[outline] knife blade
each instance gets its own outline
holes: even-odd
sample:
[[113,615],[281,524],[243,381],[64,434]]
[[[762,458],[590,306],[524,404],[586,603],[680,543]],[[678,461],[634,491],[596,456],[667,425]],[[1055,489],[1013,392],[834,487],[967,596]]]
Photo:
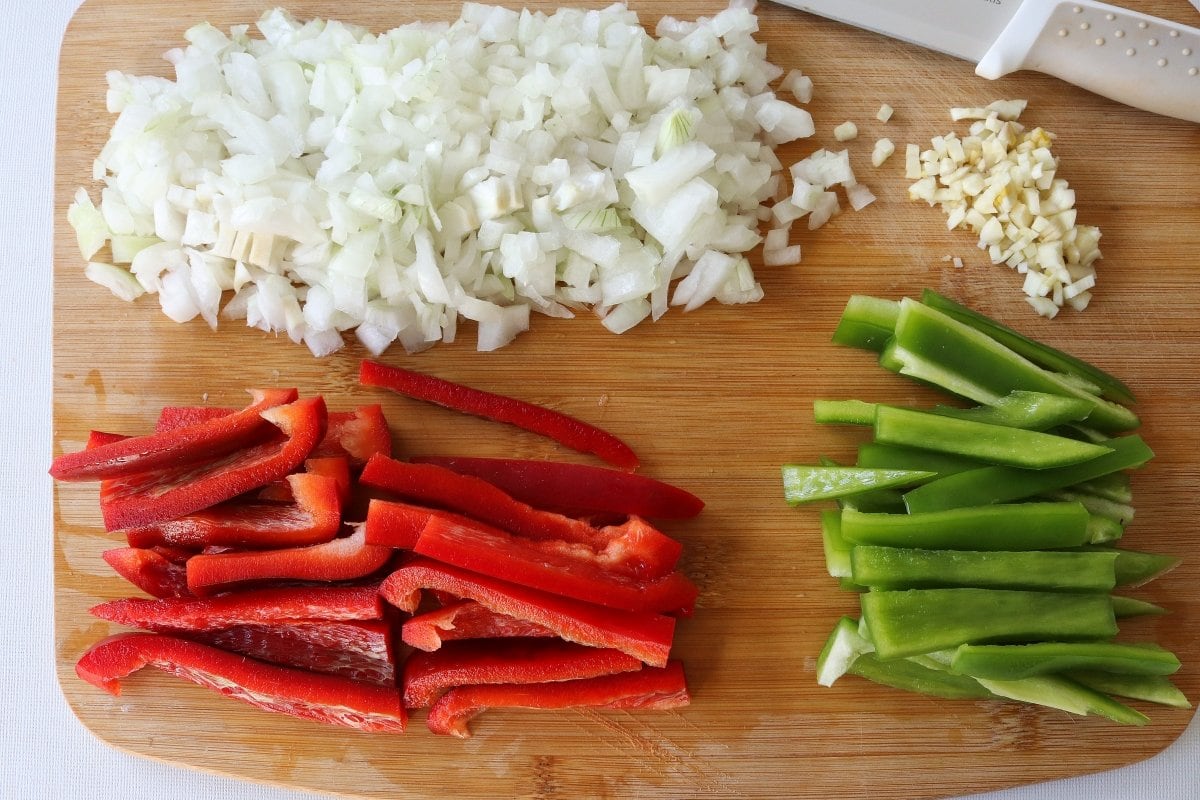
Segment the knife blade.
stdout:
[[1130,106],[1189,121],[1200,122],[1200,29],[1092,0],[909,0],[900,4],[894,0],[776,0],[781,4],[942,52],[975,63],[977,74],[992,80],[1023,69],[1043,72]]

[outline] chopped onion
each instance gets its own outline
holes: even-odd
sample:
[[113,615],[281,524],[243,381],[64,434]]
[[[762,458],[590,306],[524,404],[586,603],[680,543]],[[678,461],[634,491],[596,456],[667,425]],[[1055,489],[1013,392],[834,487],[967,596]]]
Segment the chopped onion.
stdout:
[[[498,349],[530,326],[530,311],[561,317],[591,305],[607,329],[618,333],[666,311],[670,284],[678,280],[671,303],[692,310],[707,302],[754,303],[763,295],[743,254],[758,245],[762,203],[786,192],[773,146],[815,133],[811,115],[767,89],[784,72],[766,61],[751,3],[739,0],[713,16],[691,21],[663,18],[652,37],[625,6],[547,13],[466,3],[453,24],[414,23],[379,35],[334,21],[298,21],[279,8],[227,33],[203,22],[185,32],[186,45],[167,52],[174,79],[109,73],[108,110],[118,115],[94,171],[103,184],[97,204],[82,189],[68,212],[92,279],[129,299],[144,291],[157,295],[164,312],[175,321],[232,319],[303,342],[317,356],[334,352],[350,330],[370,352],[379,354],[396,341],[412,353],[456,338],[459,317],[477,323],[479,350]],[[779,91],[811,98],[811,80],[794,70]],[[819,193],[798,215],[829,206]],[[111,258],[93,258],[110,242]]]

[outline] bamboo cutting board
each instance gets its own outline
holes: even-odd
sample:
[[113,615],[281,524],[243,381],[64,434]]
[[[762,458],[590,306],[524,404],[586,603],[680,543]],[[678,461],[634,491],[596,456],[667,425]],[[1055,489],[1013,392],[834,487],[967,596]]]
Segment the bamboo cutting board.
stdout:
[[[861,133],[849,146],[858,174],[880,197],[862,213],[845,212],[822,230],[793,236],[805,247],[802,266],[757,270],[767,296],[759,305],[670,313],[617,338],[587,315],[570,321],[535,318],[532,331],[498,353],[476,354],[471,329],[457,343],[411,357],[392,351],[383,359],[547,405],[608,428],[634,445],[646,474],[683,485],[709,502],[700,518],[664,526],[687,545],[683,566],[702,588],[696,616],[680,623],[675,654],[686,662],[695,703],[677,714],[495,712],[480,717],[468,742],[432,737],[419,714],[404,737],[350,733],[263,713],[150,670],[129,679],[122,697],[113,698],[76,679],[73,662],[111,628],[86,614],[92,604],[132,592],[99,558],[116,541],[102,533],[94,486],[58,486],[52,520],[56,578],[56,665],[67,700],[86,725],[105,741],[139,754],[259,781],[369,797],[626,797],[917,798],[951,796],[1104,770],[1147,758],[1180,736],[1191,713],[1150,707],[1153,725],[1139,730],[1010,704],[931,701],[847,678],[830,690],[814,684],[814,657],[836,618],[856,606],[825,574],[815,509],[792,510],[782,502],[778,465],[851,454],[859,436],[811,423],[811,401],[826,396],[927,404],[935,396],[877,368],[868,354],[834,348],[828,339],[849,293],[896,297],[933,287],[1111,370],[1138,390],[1145,437],[1159,456],[1134,479],[1138,513],[1124,544],[1184,556],[1184,566],[1135,594],[1171,609],[1169,617],[1124,624],[1129,638],[1153,638],[1183,657],[1178,683],[1193,700],[1200,699],[1199,543],[1193,532],[1200,509],[1200,432],[1194,414],[1200,371],[1200,127],[1134,111],[1036,73],[988,84],[961,62],[769,4],[760,7],[761,38],[775,63],[813,75],[818,136],[780,151],[786,164],[833,142],[832,127],[851,118]],[[162,404],[242,404],[246,386],[287,385],[325,395],[334,409],[382,401],[402,456],[431,453],[574,457],[535,437],[356,386],[358,346],[319,361],[288,342],[234,326],[175,325],[162,317],[151,297],[126,305],[87,281],[64,212],[77,186],[86,185],[112,119],[104,111],[104,71],[170,74],[160,57],[193,22],[253,23],[263,8],[243,0],[184,3],[90,0],[72,20],[62,48],[57,141],[54,398],[55,453],[80,448],[89,427],[131,433],[149,430]],[[902,145],[952,130],[947,108],[1007,97],[1030,99],[1025,121],[1057,132],[1062,173],[1077,191],[1080,220],[1103,230],[1099,285],[1092,308],[1050,322],[1035,316],[1021,298],[1017,275],[986,263],[967,233],[946,231],[941,213],[906,200]],[[295,2],[297,17],[333,16],[381,30],[412,20],[457,16],[450,4]],[[650,26],[662,15],[714,13],[721,5],[651,0],[634,6]],[[886,134],[901,150],[882,170],[869,167],[870,146]],[[1139,9],[1185,21],[1195,11],[1183,0],[1157,0]],[[898,109],[889,125],[874,121],[883,101]],[[943,257],[960,256],[966,265],[956,270]]]

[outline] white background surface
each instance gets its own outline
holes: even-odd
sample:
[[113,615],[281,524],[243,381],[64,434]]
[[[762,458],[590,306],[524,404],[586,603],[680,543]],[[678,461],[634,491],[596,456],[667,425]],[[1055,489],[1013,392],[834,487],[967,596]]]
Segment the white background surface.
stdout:
[[[283,791],[222,778],[126,755],[101,743],[77,722],[65,703],[55,679],[52,619],[53,589],[50,482],[46,475],[51,447],[52,194],[56,76],[59,47],[67,23],[78,4],[77,0],[3,0],[5,22],[0,37],[0,258],[4,302],[0,304],[0,406],[5,412],[0,434],[0,495],[3,499],[3,543],[0,547],[0,662],[6,708],[0,714],[0,798],[30,800],[160,800],[164,798],[274,800],[317,797],[308,793]],[[974,800],[1196,800],[1200,795],[1200,722],[1195,719],[1180,741],[1155,758],[1119,771],[975,797]]]

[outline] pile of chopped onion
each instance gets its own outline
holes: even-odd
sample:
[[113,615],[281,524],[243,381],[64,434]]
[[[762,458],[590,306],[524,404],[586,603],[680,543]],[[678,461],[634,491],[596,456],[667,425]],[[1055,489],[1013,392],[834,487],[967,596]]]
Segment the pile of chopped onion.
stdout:
[[[277,8],[258,21],[259,38],[240,25],[226,34],[206,23],[186,31],[187,47],[166,53],[176,79],[109,73],[108,110],[119,115],[93,172],[104,185],[96,205],[82,188],[69,212],[91,278],[126,299],[153,292],[172,320],[234,318],[304,343],[318,356],[334,352],[348,329],[375,355],[397,341],[410,353],[455,338],[459,317],[477,322],[479,350],[499,348],[529,326],[530,311],[563,318],[589,308],[616,334],[676,306],[756,302],[763,294],[744,255],[760,242],[758,208],[781,189],[782,175],[772,147],[814,133],[810,115],[767,88],[783,72],[766,61],[751,6],[744,2],[692,23],[664,17],[651,37],[624,5],[589,11],[564,8],[551,15],[468,3],[452,24],[411,24],[379,35],[334,21],[299,22]],[[112,258],[96,258],[108,243]]]
[[1016,120],[1025,108],[1025,101],[997,101],[984,108],[951,108],[952,120],[973,120],[969,136],[961,139],[953,132],[933,138],[931,148],[922,152],[917,145],[907,145],[906,176],[916,181],[909,189],[909,196],[939,206],[948,216],[948,228],[967,228],[979,235],[978,247],[986,251],[994,264],[1004,263],[1024,276],[1023,290],[1030,305],[1041,315],[1052,319],[1064,304],[1081,311],[1089,304],[1096,277],[1094,262],[1101,257],[1099,228],[1076,224],[1075,194],[1066,180],[1056,177],[1058,160],[1051,151],[1054,135],[1038,127],[1028,131]]

